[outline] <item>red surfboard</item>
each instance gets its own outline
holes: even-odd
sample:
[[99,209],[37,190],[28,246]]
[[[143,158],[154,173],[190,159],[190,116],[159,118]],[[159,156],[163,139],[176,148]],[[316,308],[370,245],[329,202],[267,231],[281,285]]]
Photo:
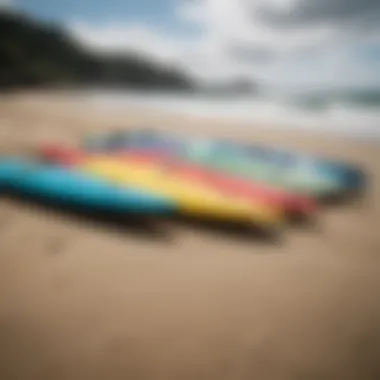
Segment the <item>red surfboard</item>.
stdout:
[[[262,186],[254,183],[254,181],[237,178],[190,163],[185,162],[164,153],[150,150],[138,149],[129,149],[122,152],[112,153],[113,157],[130,162],[143,163],[150,165],[160,165],[166,170],[173,172],[181,178],[196,182],[200,182],[208,186],[215,188],[228,194],[257,201],[258,200],[279,207],[283,207],[286,213],[291,217],[305,217],[310,216],[315,213],[317,207],[316,203],[310,198],[289,193]],[[39,151],[39,155],[51,162],[57,163],[67,166],[75,165],[87,157],[94,156],[98,157],[101,156],[109,157],[111,153],[101,154],[97,153],[95,154],[61,146],[45,145]]]

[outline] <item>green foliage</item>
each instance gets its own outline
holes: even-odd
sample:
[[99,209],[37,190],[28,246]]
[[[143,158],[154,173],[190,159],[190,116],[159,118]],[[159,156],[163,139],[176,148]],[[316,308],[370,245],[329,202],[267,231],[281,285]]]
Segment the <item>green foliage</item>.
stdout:
[[163,67],[148,60],[140,57],[124,55],[104,56],[86,51],[67,36],[62,30],[57,27],[35,22],[24,16],[11,13],[2,12],[0,16],[0,88],[8,88],[30,86],[69,85],[81,86],[96,85],[118,87],[153,88],[162,89],[167,88],[188,90],[192,87],[191,82],[183,73]]

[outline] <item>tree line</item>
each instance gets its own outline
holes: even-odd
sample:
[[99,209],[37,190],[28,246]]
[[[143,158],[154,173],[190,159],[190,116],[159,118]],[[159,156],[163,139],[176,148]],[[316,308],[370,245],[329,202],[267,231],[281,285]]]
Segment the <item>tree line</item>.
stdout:
[[172,89],[189,90],[193,87],[192,82],[184,73],[177,69],[164,66],[144,58],[129,54],[122,54],[104,55],[87,51],[65,33],[63,29],[56,25],[52,25],[33,20],[24,15],[7,12],[0,12],[0,88],[5,89],[18,87],[67,86],[97,86],[160,89]]

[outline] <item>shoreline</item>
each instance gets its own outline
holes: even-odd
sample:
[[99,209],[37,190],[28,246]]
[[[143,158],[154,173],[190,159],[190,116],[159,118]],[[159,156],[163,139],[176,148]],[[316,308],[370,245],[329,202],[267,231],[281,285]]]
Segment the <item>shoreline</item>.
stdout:
[[[48,102],[65,104],[76,107],[77,111],[81,109],[99,113],[99,115],[128,112],[137,114],[147,112],[155,115],[161,119],[165,118],[172,119],[187,119],[199,124],[209,123],[214,128],[227,129],[227,134],[238,128],[238,132],[247,133],[263,132],[274,133],[299,133],[321,139],[331,140],[342,139],[355,142],[375,144],[380,144],[380,130],[369,133],[363,133],[362,128],[356,127],[349,131],[349,126],[344,129],[331,122],[329,128],[319,128],[316,120],[314,125],[309,124],[313,118],[317,119],[321,115],[317,111],[314,116],[310,113],[308,121],[279,121],[257,120],[232,114],[224,115],[215,111],[209,114],[205,114],[201,112],[186,110],[177,110],[173,107],[158,105],[153,102],[135,100],[135,96],[143,98],[147,95],[157,96],[158,94],[131,92],[116,92],[116,101],[107,101],[101,98],[114,97],[112,93],[102,95],[101,91],[61,89],[50,91],[43,90],[36,92],[20,92],[10,96],[3,94],[0,98],[6,101],[11,97],[15,102],[28,103],[35,103]],[[171,97],[178,94],[168,93]],[[129,96],[129,100],[122,99]]]

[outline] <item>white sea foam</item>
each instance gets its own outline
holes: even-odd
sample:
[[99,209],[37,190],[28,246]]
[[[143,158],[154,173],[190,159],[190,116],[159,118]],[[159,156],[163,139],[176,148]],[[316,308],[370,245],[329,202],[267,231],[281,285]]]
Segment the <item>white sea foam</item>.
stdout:
[[331,133],[359,138],[372,139],[380,139],[380,108],[366,108],[337,102],[322,108],[314,108],[296,105],[287,101],[270,100],[252,97],[217,98],[178,94],[156,94],[121,92],[104,93],[100,92],[93,92],[86,95],[86,100],[95,104],[110,107],[122,107],[149,108],[166,112],[216,119],[230,123],[235,120],[241,125],[246,123],[251,126],[255,125],[267,128],[281,128],[300,129],[313,132]]

